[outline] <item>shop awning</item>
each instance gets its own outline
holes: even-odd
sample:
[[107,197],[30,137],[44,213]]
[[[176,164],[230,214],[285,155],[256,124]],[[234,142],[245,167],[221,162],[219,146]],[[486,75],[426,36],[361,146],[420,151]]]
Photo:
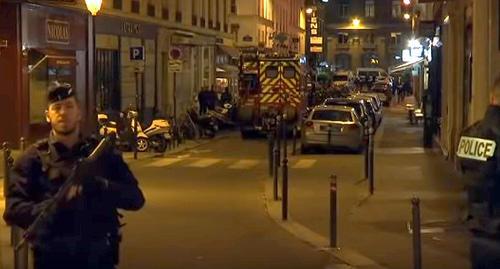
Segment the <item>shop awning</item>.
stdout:
[[239,68],[236,66],[227,64],[223,64],[221,65],[217,65],[216,68],[216,72],[222,74],[236,74],[239,72]]
[[238,58],[240,54],[240,53],[239,49],[223,45],[218,45],[218,53],[226,54],[233,58]]
[[420,64],[424,62],[424,59],[421,59],[406,63],[393,67],[389,68],[389,73],[391,74],[404,71],[412,68],[416,65]]

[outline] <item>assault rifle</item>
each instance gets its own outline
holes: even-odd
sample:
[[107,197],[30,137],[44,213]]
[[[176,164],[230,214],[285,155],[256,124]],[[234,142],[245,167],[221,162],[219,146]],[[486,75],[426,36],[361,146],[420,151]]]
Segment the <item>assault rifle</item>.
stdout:
[[114,136],[108,135],[102,139],[88,157],[79,159],[74,167],[73,167],[69,176],[54,196],[42,210],[40,214],[35,219],[31,225],[26,229],[20,242],[15,246],[15,250],[17,250],[27,242],[33,240],[39,230],[57,211],[66,198],[66,196],[71,187],[81,182],[85,178],[91,176],[91,167],[105,151],[109,150],[114,144]]

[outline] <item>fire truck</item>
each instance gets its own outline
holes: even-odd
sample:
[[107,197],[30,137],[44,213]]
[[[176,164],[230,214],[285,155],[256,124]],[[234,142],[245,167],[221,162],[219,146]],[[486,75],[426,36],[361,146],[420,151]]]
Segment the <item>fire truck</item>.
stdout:
[[237,118],[240,125],[242,137],[245,138],[253,134],[268,131],[274,124],[277,115],[285,115],[285,119],[290,129],[299,120],[304,103],[301,90],[301,66],[298,58],[265,54],[255,50],[243,50],[240,57],[239,76],[239,101],[237,107]]

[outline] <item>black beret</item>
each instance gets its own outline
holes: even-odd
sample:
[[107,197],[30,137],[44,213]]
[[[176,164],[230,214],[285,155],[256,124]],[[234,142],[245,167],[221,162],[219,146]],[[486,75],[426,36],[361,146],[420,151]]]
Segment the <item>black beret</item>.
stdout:
[[53,82],[48,88],[47,100],[49,104],[56,102],[75,96],[75,92],[70,84],[66,83]]

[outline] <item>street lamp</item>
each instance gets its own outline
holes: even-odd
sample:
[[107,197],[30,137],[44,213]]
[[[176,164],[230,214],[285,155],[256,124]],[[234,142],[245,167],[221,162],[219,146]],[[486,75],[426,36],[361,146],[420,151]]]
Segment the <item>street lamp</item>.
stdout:
[[356,28],[357,28],[359,27],[361,22],[360,19],[356,18],[355,17],[352,21],[352,25]]
[[[93,64],[92,71],[93,69],[93,81],[92,85],[94,86],[93,93],[96,94],[95,89],[99,88],[98,87],[97,82],[97,70],[96,65],[97,67],[96,50],[96,44],[95,23],[95,17],[101,8],[102,2],[102,0],[85,0],[86,5],[89,12],[91,13],[92,17],[92,34]],[[102,104],[99,104],[99,108],[103,109]]]
[[310,6],[309,8],[306,9],[306,13],[308,14],[312,14],[313,10]]
[[405,20],[409,20],[411,17],[412,16],[408,13],[405,13],[403,16],[403,17]]
[[100,9],[102,4],[102,0],[85,0],[86,5],[88,10],[92,15],[92,16],[96,16]]

